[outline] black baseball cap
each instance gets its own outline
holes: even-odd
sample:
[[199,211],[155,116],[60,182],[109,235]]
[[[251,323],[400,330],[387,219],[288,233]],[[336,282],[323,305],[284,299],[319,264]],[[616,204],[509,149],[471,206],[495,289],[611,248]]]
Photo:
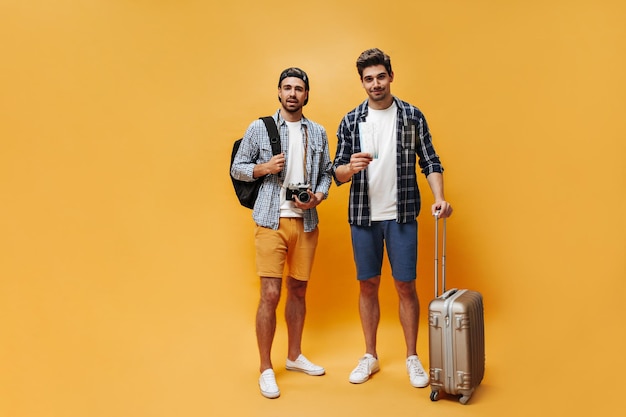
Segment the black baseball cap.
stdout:
[[284,70],[280,75],[278,83],[278,87],[280,88],[282,81],[286,78],[291,77],[295,77],[299,78],[303,80],[305,84],[305,88],[308,92],[309,88],[309,79],[306,73],[302,70],[296,67],[291,67]]

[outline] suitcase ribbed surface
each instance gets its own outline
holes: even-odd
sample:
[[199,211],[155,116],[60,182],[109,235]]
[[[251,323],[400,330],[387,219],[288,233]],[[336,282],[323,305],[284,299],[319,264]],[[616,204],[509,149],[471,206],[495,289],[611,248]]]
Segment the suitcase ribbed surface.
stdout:
[[431,388],[434,392],[442,391],[454,395],[463,394],[461,402],[466,403],[482,380],[484,375],[485,355],[484,332],[483,300],[481,294],[475,291],[465,290],[453,290],[433,300],[429,306],[430,366]]

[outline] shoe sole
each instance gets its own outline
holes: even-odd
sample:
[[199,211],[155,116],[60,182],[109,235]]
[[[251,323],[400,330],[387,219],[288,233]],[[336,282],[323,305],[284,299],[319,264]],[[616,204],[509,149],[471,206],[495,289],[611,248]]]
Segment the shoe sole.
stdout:
[[270,393],[263,391],[261,391],[262,396],[266,397],[264,398],[273,399],[277,398],[280,396],[280,392],[274,393]]
[[423,385],[416,385],[412,383],[410,384],[415,388],[425,388],[429,386],[429,382],[427,382]]
[[380,369],[380,367],[378,365],[376,368],[372,369],[370,373],[365,379],[361,380],[354,380],[351,378],[349,378],[349,382],[353,384],[360,384],[365,382],[369,380],[371,376],[378,372]]
[[317,371],[310,371],[297,367],[290,366],[286,366],[286,369],[290,371],[302,372],[308,375],[313,376],[320,376],[325,374],[325,370],[324,369]]

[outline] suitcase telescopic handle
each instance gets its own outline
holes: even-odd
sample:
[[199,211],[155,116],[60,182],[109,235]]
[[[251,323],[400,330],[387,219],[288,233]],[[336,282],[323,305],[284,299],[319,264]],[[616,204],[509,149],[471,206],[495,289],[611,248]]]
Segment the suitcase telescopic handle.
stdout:
[[[439,210],[434,214],[435,222],[435,245],[434,260],[435,262],[434,267],[435,299],[439,296],[439,230]],[[446,293],[446,265],[445,261],[446,257],[446,218],[443,218],[442,247],[441,272],[442,280],[441,289],[441,294]]]

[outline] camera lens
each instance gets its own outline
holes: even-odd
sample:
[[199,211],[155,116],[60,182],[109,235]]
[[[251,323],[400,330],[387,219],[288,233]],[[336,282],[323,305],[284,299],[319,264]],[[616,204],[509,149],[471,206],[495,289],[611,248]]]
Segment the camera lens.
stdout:
[[303,203],[306,203],[310,201],[310,197],[308,193],[305,191],[303,191],[298,194],[298,196],[299,200]]

